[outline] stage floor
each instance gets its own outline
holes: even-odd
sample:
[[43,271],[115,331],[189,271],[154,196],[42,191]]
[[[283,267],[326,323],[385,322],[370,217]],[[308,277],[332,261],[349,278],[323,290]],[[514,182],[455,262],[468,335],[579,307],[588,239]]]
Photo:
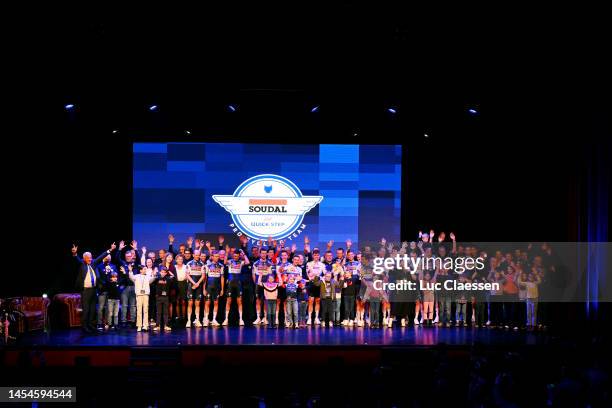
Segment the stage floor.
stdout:
[[361,328],[329,328],[316,326],[303,329],[293,329],[257,327],[233,327],[176,329],[171,332],[138,332],[134,329],[123,329],[96,334],[85,334],[80,329],[54,330],[48,333],[36,332],[25,334],[15,345],[19,347],[70,347],[136,347],[140,346],[159,347],[240,346],[328,346],[334,347],[349,346],[389,346],[393,347],[416,346],[430,346],[442,343],[455,346],[470,346],[475,343],[480,343],[493,346],[505,346],[546,345],[550,339],[547,333],[483,328],[478,329],[474,328],[399,327],[379,329]]

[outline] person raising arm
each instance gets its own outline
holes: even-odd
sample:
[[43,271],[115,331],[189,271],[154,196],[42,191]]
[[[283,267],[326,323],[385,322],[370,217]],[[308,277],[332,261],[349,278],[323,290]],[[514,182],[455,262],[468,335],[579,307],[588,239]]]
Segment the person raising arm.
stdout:
[[95,267],[108,255],[116,248],[114,242],[109,249],[101,254],[94,261],[91,252],[83,252],[83,258],[78,257],[78,248],[74,243],[71,251],[74,259],[78,264],[78,270],[76,278],[76,289],[81,292],[81,299],[83,312],[82,317],[82,329],[87,333],[93,333],[96,329],[96,307],[97,299],[96,288],[100,277]]

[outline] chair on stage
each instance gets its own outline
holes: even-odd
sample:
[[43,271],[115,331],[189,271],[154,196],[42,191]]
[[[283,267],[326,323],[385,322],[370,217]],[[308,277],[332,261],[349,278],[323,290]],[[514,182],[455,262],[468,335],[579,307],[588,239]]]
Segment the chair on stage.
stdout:
[[82,313],[81,296],[79,293],[62,293],[54,296],[53,303],[54,314],[57,318],[57,326],[64,328],[81,327],[81,317]]
[[9,304],[9,308],[20,312],[20,317],[17,321],[17,332],[21,334],[27,331],[31,331],[44,329],[47,323],[48,315],[49,299],[41,297],[16,297],[8,300]]

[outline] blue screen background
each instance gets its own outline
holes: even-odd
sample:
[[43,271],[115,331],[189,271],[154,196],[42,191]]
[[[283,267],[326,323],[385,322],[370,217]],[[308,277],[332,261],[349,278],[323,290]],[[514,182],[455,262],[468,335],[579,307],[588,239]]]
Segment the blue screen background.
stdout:
[[[379,241],[382,236],[391,241],[400,241],[401,188],[401,145],[352,145],[316,144],[310,145],[219,143],[133,143],[133,237],[149,249],[167,248],[167,234],[174,233],[177,243],[184,242],[187,237],[209,234],[232,236],[230,214],[212,199],[212,194],[232,194],[240,183],[253,176],[265,173],[277,174],[292,180],[305,195],[323,195],[323,201],[304,216],[304,222],[307,226],[302,235],[308,235],[312,246],[324,247],[327,241],[332,240],[342,245],[349,237],[355,245]],[[295,242],[302,248],[303,237]]]

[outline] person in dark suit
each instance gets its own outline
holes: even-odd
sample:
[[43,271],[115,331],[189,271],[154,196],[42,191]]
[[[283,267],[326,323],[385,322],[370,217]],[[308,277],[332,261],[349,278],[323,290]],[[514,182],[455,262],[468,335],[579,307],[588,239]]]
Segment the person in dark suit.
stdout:
[[83,253],[83,258],[80,258],[77,253],[78,247],[73,245],[72,250],[72,254],[79,267],[76,279],[76,289],[81,292],[82,312],[82,329],[87,333],[95,332],[96,328],[96,309],[97,297],[96,288],[99,284],[100,277],[96,267],[108,255],[115,249],[116,245],[113,243],[110,249],[106,251],[94,260],[92,260],[92,254],[88,252]]

